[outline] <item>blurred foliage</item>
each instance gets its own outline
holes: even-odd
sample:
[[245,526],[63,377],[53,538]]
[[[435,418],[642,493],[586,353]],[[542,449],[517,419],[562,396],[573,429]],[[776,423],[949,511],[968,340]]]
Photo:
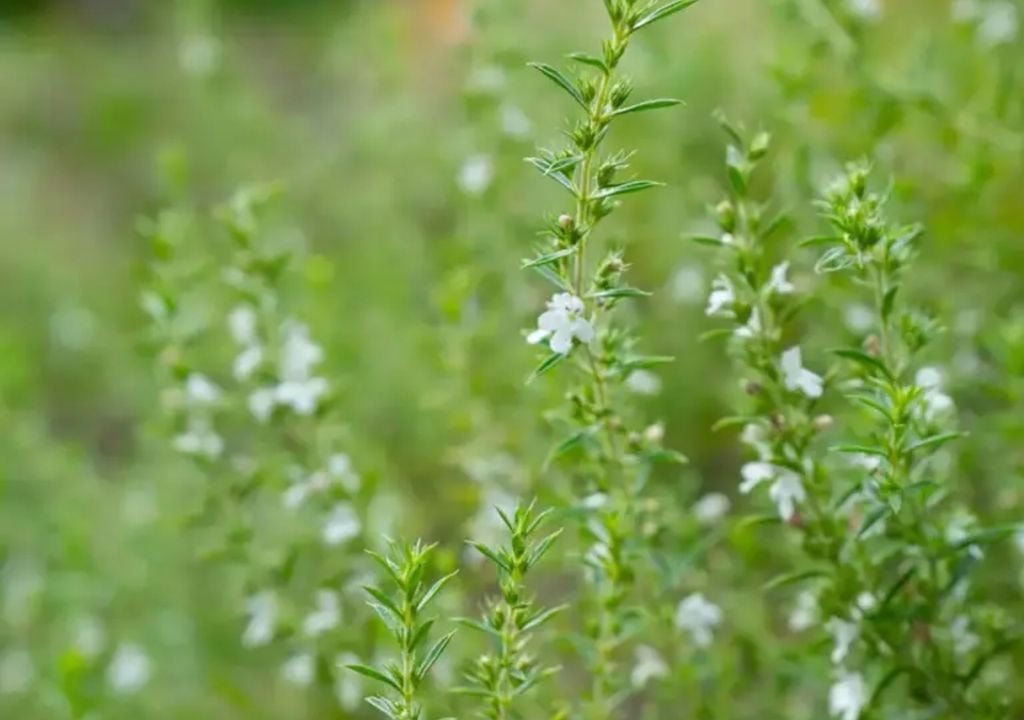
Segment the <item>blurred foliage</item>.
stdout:
[[[530,254],[542,216],[559,208],[521,158],[555,142],[567,107],[524,66],[527,59],[552,60],[599,37],[602,8],[597,1],[361,2],[76,2],[5,0],[0,7],[0,661],[0,718],[362,718],[370,709],[344,709],[330,688],[296,689],[282,677],[280,648],[243,649],[244,612],[235,577],[195,556],[194,538],[182,526],[201,476],[172,450],[161,425],[157,376],[140,343],[146,323],[137,299],[150,249],[137,232],[138,219],[171,204],[209,209],[247,182],[281,181],[285,221],[304,246],[302,314],[324,349],[355,460],[383,489],[378,512],[411,537],[440,541],[435,570],[446,571],[463,555],[462,540],[490,528],[489,506],[512,494],[559,505],[565,489],[544,464],[554,433],[539,417],[561,401],[554,384],[524,384],[535,355],[522,339],[546,298],[518,263]],[[660,373],[660,393],[639,398],[648,416],[665,422],[666,444],[687,454],[692,465],[657,476],[652,511],[681,560],[665,591],[712,593],[727,618],[720,648],[701,654],[670,633],[652,640],[676,673],[630,700],[628,716],[692,718],[822,718],[828,683],[827,649],[808,660],[806,638],[786,630],[792,590],[759,591],[797,552],[788,540],[768,543],[749,523],[701,527],[687,510],[704,492],[721,491],[749,511],[736,492],[740,455],[734,434],[709,430],[742,390],[716,345],[697,341],[713,324],[702,313],[712,270],[683,236],[706,229],[707,206],[721,196],[723,148],[711,113],[717,108],[775,137],[763,178],[790,216],[789,240],[823,232],[810,199],[844,161],[866,155],[893,181],[893,202],[901,216],[920,218],[928,230],[907,291],[947,326],[927,360],[942,368],[968,437],[946,456],[961,495],[988,522],[1014,522],[1024,515],[1024,54],[1019,31],[1002,40],[976,16],[955,16],[946,0],[882,0],[878,19],[860,17],[840,0],[703,0],[678,24],[655,28],[626,63],[641,96],[681,96],[687,107],[621,121],[616,140],[637,150],[636,170],[669,186],[624,206],[608,224],[612,242],[629,246],[631,284],[656,291],[637,314],[647,353],[679,358]],[[978,590],[1024,616],[1022,555],[1010,541],[986,549]],[[827,348],[855,337],[851,288],[833,280],[801,315]],[[495,581],[485,566],[469,563],[459,579],[462,596],[441,598],[447,615],[474,615]],[[110,683],[111,665],[131,646],[144,648],[151,668],[144,692],[118,694]],[[567,600],[569,568],[551,567],[538,591],[547,606]],[[1024,667],[1024,648],[1016,647],[998,665],[1020,714],[1024,692],[1011,681]],[[566,696],[579,680],[571,666],[551,685]],[[552,646],[571,655],[569,612]],[[793,272],[797,284],[812,283],[809,263]],[[458,648],[447,673],[474,654]]]

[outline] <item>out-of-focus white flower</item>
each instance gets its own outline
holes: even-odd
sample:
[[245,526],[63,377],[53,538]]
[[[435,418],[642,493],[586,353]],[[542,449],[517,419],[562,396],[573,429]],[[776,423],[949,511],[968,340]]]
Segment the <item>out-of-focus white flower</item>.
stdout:
[[769,282],[766,287],[768,292],[783,295],[795,292],[795,286],[787,279],[787,275],[790,263],[786,261],[774,266],[771,272],[771,277]]
[[755,307],[751,312],[746,324],[738,328],[734,331],[734,335],[741,338],[748,339],[756,338],[760,335],[763,329],[760,313],[759,309]]
[[484,193],[491,185],[494,175],[494,165],[491,157],[484,154],[475,154],[466,159],[458,171],[457,181],[460,189],[468,195],[478,196]]
[[655,649],[646,645],[641,645],[636,647],[635,655],[636,661],[630,676],[632,687],[639,689],[645,687],[651,679],[666,677],[669,671],[667,664]]
[[308,686],[313,682],[315,671],[315,664],[313,656],[308,653],[300,653],[289,658],[283,665],[281,671],[284,678],[290,683],[302,687]]
[[359,707],[363,701],[363,685],[359,677],[356,673],[347,670],[347,665],[363,664],[358,656],[352,653],[343,653],[336,658],[335,665],[341,670],[337,673],[334,691],[337,699],[342,708],[350,711]]
[[864,333],[870,330],[875,322],[875,315],[872,309],[864,304],[855,303],[846,306],[843,316],[845,325],[851,332],[860,333]]
[[[964,541],[970,534],[976,525],[976,520],[973,516],[966,512],[960,512],[953,516],[949,521],[946,527],[945,536],[947,543],[954,546],[958,545]],[[967,547],[968,552],[973,558],[981,560],[984,556],[984,551],[976,544],[972,544]]]
[[954,21],[961,22],[967,22],[975,19],[980,16],[982,8],[982,3],[978,0],[954,0],[951,6],[951,15]]
[[675,624],[681,630],[689,633],[694,643],[699,647],[706,647],[713,641],[713,629],[719,626],[722,620],[722,612],[720,608],[706,600],[701,593],[694,593],[682,600],[678,605],[675,617]]
[[780,363],[784,383],[787,389],[794,391],[798,390],[810,398],[816,398],[821,397],[823,390],[823,379],[815,373],[803,367],[800,348],[796,346],[782,353]]
[[252,376],[262,363],[264,354],[262,348],[254,345],[243,349],[236,357],[233,366],[233,375],[238,381],[243,382],[251,378]]
[[306,616],[303,622],[303,631],[310,637],[318,637],[337,626],[340,621],[341,615],[340,603],[337,594],[332,591],[324,589],[317,592],[316,597],[316,607],[314,611]]
[[117,649],[107,669],[106,677],[109,685],[115,694],[131,694],[137,692],[149,681],[151,674],[151,662],[148,656],[137,646],[130,644],[122,644]]
[[354,509],[348,503],[337,503],[327,518],[322,533],[323,540],[327,545],[334,546],[340,545],[358,536],[361,530],[361,522]]
[[943,380],[941,372],[937,369],[932,367],[923,367],[915,374],[915,383],[922,391],[922,399],[924,406],[924,416],[926,420],[933,420],[950,411],[955,407],[952,398],[941,391]]
[[597,492],[589,495],[583,500],[583,506],[588,509],[593,510],[601,509],[607,505],[608,501],[608,496],[604,493]]
[[95,617],[83,617],[75,624],[73,645],[78,652],[86,658],[94,658],[102,652],[106,643],[106,634],[103,626]]
[[191,34],[182,39],[178,51],[178,58],[180,67],[185,73],[195,76],[207,76],[216,69],[220,59],[221,49],[219,40],[215,37],[205,33]]
[[361,485],[361,477],[354,469],[350,457],[344,453],[336,453],[327,459],[327,473],[332,477],[337,480],[348,493],[353,494],[357,492]]
[[703,270],[697,265],[685,265],[678,268],[673,275],[670,285],[672,298],[677,302],[687,304],[697,304],[702,298],[705,291],[705,280]]
[[877,599],[871,592],[863,591],[856,597],[856,608],[859,613],[869,613],[877,606]]
[[637,394],[652,396],[659,394],[662,386],[661,379],[655,373],[642,369],[638,369],[630,373],[626,380],[626,385],[628,389]]
[[216,404],[220,399],[222,395],[220,388],[207,377],[200,373],[191,373],[185,381],[185,394],[188,404],[192,407],[208,407]]
[[795,632],[801,632],[814,626],[819,621],[819,609],[817,596],[813,591],[805,590],[797,595],[793,609],[788,618],[788,627]]
[[301,506],[309,496],[322,493],[330,487],[331,479],[326,472],[317,471],[303,477],[301,469],[294,469],[297,476],[283,494],[283,505],[289,509],[295,509]]
[[515,138],[523,138],[529,135],[531,128],[531,124],[529,119],[519,107],[511,104],[503,104],[500,109],[501,128],[504,133]]
[[858,673],[852,673],[842,672],[830,689],[829,696],[829,714],[840,720],[857,720],[868,701],[868,691],[863,677]]
[[950,625],[950,633],[953,643],[954,652],[958,655],[965,655],[969,653],[979,645],[981,640],[979,636],[971,630],[969,617],[962,615],[953,619]]
[[748,494],[756,487],[766,481],[772,481],[769,491],[769,496],[776,505],[781,518],[787,521],[791,520],[795,513],[795,507],[806,499],[806,493],[799,476],[792,471],[766,462],[759,461],[745,464],[741,469],[742,482],[739,489],[741,493]]
[[36,672],[31,656],[24,650],[6,650],[0,657],[0,694],[15,694],[27,691],[36,677]]
[[244,346],[250,346],[258,343],[257,330],[257,315],[255,310],[251,305],[244,304],[235,307],[228,315],[228,327],[233,340],[238,344]]
[[188,419],[187,430],[176,436],[173,441],[173,445],[176,450],[187,455],[212,459],[219,457],[223,453],[224,443],[222,437],[213,429],[209,420],[201,416],[193,416]]
[[506,75],[504,71],[501,67],[493,65],[487,65],[474,68],[468,79],[467,84],[468,89],[476,92],[496,94],[505,87]]
[[713,280],[705,312],[706,316],[727,317],[732,317],[735,300],[735,293],[733,285],[727,276],[720,274]]
[[736,242],[735,236],[731,233],[723,233],[720,238],[720,240],[723,245],[730,246],[734,245]]
[[848,655],[852,645],[860,635],[860,628],[858,623],[835,617],[831,617],[826,624],[826,628],[833,638],[834,646],[831,655],[832,664],[841,664]]
[[984,4],[977,28],[977,36],[981,45],[990,48],[1015,41],[1019,30],[1019,21],[1017,7],[1008,0],[992,0]]
[[594,327],[582,316],[585,311],[585,305],[581,299],[569,293],[559,293],[554,295],[547,304],[547,310],[538,317],[538,328],[528,336],[527,341],[531,344],[537,344],[549,338],[549,346],[552,352],[560,354],[568,354],[572,348],[574,338],[586,345],[594,339]]
[[852,14],[865,21],[871,22],[879,20],[882,16],[883,8],[880,0],[847,0],[847,7]]
[[273,639],[277,616],[277,603],[274,594],[270,591],[263,591],[247,599],[247,613],[249,617],[249,621],[243,633],[242,640],[243,647],[251,648],[266,645]]
[[705,526],[715,524],[727,514],[731,506],[729,498],[725,495],[721,493],[713,492],[705,495],[698,499],[693,508],[694,516],[700,524]]

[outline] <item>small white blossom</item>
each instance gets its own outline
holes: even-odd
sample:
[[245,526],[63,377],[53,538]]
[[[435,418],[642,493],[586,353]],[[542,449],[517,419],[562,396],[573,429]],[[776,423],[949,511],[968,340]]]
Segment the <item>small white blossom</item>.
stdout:
[[[976,521],[974,517],[968,513],[962,511],[950,519],[946,527],[945,536],[947,543],[954,546],[958,545],[968,537],[976,525]],[[984,551],[976,544],[972,544],[967,547],[968,552],[973,558],[981,560],[984,556]]]
[[745,464],[741,469],[741,476],[743,481],[739,487],[740,493],[747,494],[764,481],[775,479],[778,471],[776,467],[770,463],[759,461]]
[[332,510],[325,523],[322,534],[323,540],[327,545],[334,546],[340,545],[358,536],[361,530],[361,524],[358,516],[352,507],[346,503],[338,503]]
[[186,432],[180,434],[174,438],[173,445],[176,450],[187,455],[212,459],[219,457],[223,451],[224,443],[220,435],[213,430],[209,420],[203,417],[195,416],[189,418]]
[[738,328],[734,332],[734,336],[746,339],[751,339],[760,335],[763,329],[759,308],[754,308],[751,312],[746,324]]
[[96,619],[92,617],[84,617],[79,620],[75,627],[73,644],[76,650],[83,656],[87,658],[94,658],[102,652],[106,643],[106,637],[103,625]]
[[220,400],[222,394],[220,388],[207,377],[199,373],[191,373],[186,380],[185,387],[186,398],[190,407],[206,407],[214,405]]
[[877,606],[877,599],[871,592],[863,591],[856,597],[856,607],[859,613],[869,613]]
[[530,133],[531,127],[531,122],[519,107],[509,104],[503,104],[500,109],[500,117],[502,130],[505,134],[515,138],[524,138]]
[[306,616],[303,622],[303,630],[306,635],[315,638],[336,627],[340,621],[341,614],[338,596],[335,592],[328,590],[319,590],[316,595],[316,608],[313,612]]
[[331,479],[326,472],[317,471],[303,477],[301,469],[294,469],[297,476],[283,494],[283,503],[286,508],[294,510],[302,505],[312,495],[321,494],[331,486]]
[[628,389],[637,394],[641,395],[654,396],[660,393],[662,384],[659,376],[654,373],[647,370],[640,369],[632,371],[626,379],[626,385]]
[[233,376],[240,382],[244,382],[251,378],[252,376],[262,363],[264,353],[261,347],[255,345],[246,348],[236,356],[233,366]]
[[685,265],[675,271],[670,284],[672,298],[677,302],[687,304],[695,304],[700,302],[705,290],[705,281],[704,274],[700,267],[693,265]]
[[713,629],[719,626],[722,620],[722,612],[720,608],[706,600],[701,593],[693,593],[679,603],[675,617],[675,624],[681,630],[689,633],[694,643],[699,647],[706,647],[713,641]]
[[924,418],[929,421],[934,420],[954,409],[954,403],[951,397],[941,391],[943,381],[942,374],[938,369],[931,367],[923,367],[915,374],[915,383],[922,391],[922,399],[924,407]]
[[868,691],[863,677],[858,673],[852,673],[842,672],[829,691],[829,711],[830,715],[841,720],[857,720],[868,701]]
[[123,644],[117,648],[107,670],[106,676],[107,681],[114,693],[123,695],[135,693],[148,683],[151,675],[151,663],[149,658],[139,647],[129,644]]
[[755,450],[760,460],[767,460],[771,458],[772,454],[772,450],[770,444],[767,439],[767,432],[764,426],[754,423],[745,426],[740,436],[741,443],[742,442]]
[[251,648],[267,645],[274,637],[277,614],[277,605],[275,595],[270,591],[263,591],[247,599],[247,613],[249,617],[249,621],[243,633],[242,640],[243,647]]
[[252,345],[258,343],[257,332],[257,315],[255,310],[251,305],[243,304],[234,308],[228,315],[228,327],[233,340],[238,344],[244,346]]
[[793,609],[788,618],[788,627],[795,632],[801,632],[814,626],[819,621],[819,609],[817,596],[813,591],[805,590],[798,594]]
[[731,317],[733,313],[733,306],[736,300],[733,285],[727,276],[720,274],[713,280],[705,312],[707,316]]
[[604,493],[597,492],[599,493],[593,493],[584,498],[582,505],[586,508],[592,510],[600,509],[606,506],[608,501],[608,496]]
[[332,477],[339,481],[344,489],[351,494],[356,493],[359,489],[361,485],[361,476],[353,469],[351,460],[347,454],[343,453],[337,453],[328,458],[327,465],[327,473]]
[[181,40],[178,51],[178,58],[181,69],[187,74],[199,77],[206,76],[215,70],[220,59],[221,49],[219,39],[204,32],[187,36]]
[[290,683],[297,686],[304,687],[308,686],[313,682],[315,671],[315,664],[313,656],[308,653],[300,653],[289,658],[283,665],[281,671],[284,678]]
[[800,348],[796,346],[782,353],[780,364],[786,388],[792,391],[799,391],[811,398],[819,398],[823,392],[823,379],[818,375],[803,367]]
[[723,233],[720,238],[720,240],[723,245],[730,246],[734,245],[736,242],[735,236],[731,233]]
[[782,470],[769,489],[769,496],[776,505],[781,518],[788,521],[792,519],[795,514],[796,506],[806,500],[806,492],[798,475],[788,470]]
[[849,305],[845,308],[843,316],[845,325],[851,332],[858,333],[864,333],[870,330],[875,322],[875,314],[871,308],[864,304],[857,303]]
[[721,493],[713,492],[705,495],[696,502],[693,509],[694,514],[699,524],[707,526],[715,524],[727,514],[731,506],[729,498],[725,495]]
[[852,645],[858,638],[860,634],[860,624],[832,616],[826,624],[826,628],[833,638],[834,646],[831,655],[832,664],[841,664],[848,655]]
[[572,349],[574,338],[586,345],[593,340],[594,330],[590,322],[582,316],[586,307],[581,299],[569,293],[559,293],[554,295],[547,304],[547,310],[538,317],[538,328],[528,336],[527,341],[532,344],[537,344],[550,337],[549,346],[552,352],[565,355]]
[[478,196],[484,193],[491,185],[494,175],[494,168],[493,161],[489,155],[477,154],[468,157],[459,170],[457,181],[461,190],[468,195]]
[[276,403],[276,391],[272,388],[263,388],[253,391],[248,398],[248,403],[249,409],[252,414],[259,422],[264,423],[270,418]]
[[983,11],[977,29],[978,39],[983,46],[990,48],[1013,42],[1017,36],[1019,28],[1018,12],[1016,6],[1008,0],[993,0],[983,5]]
[[981,640],[979,636],[971,630],[969,617],[962,615],[953,619],[950,625],[950,633],[953,643],[954,652],[958,655],[964,655],[968,654],[978,646]]
[[666,677],[670,671],[664,660],[654,648],[644,645],[639,645],[635,650],[636,662],[630,676],[632,687],[639,689],[644,687],[653,679]]
[[773,267],[770,280],[766,287],[768,293],[775,293],[781,295],[790,294],[795,291],[795,286],[787,280],[787,275],[790,263],[787,260]]
[[880,19],[883,11],[881,0],[847,0],[847,6],[850,12],[854,15],[865,21],[872,22]]

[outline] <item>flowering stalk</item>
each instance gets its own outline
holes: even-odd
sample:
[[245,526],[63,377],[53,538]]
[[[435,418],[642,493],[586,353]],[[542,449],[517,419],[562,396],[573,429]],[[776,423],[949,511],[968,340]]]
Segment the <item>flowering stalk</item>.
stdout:
[[528,595],[525,585],[525,576],[544,556],[563,530],[558,529],[538,540],[532,538],[550,514],[551,510],[535,513],[533,503],[528,506],[517,506],[511,517],[500,509],[496,509],[511,538],[505,547],[493,547],[477,541],[470,543],[496,566],[499,578],[500,598],[491,602],[481,621],[463,620],[465,624],[484,632],[494,640],[497,652],[480,656],[466,676],[471,685],[462,692],[482,698],[485,704],[480,716],[493,720],[505,720],[521,716],[512,713],[517,701],[546,677],[556,672],[558,668],[542,666],[527,650],[531,635],[565,607],[539,608]]
[[366,701],[392,720],[421,720],[424,712],[418,695],[432,666],[441,658],[455,632],[448,632],[423,651],[435,619],[423,619],[424,612],[440,591],[457,573],[446,575],[429,586],[424,586],[424,577],[433,545],[425,545],[418,541],[413,544],[391,542],[388,556],[370,552],[394,585],[394,591],[389,593],[377,586],[363,586],[371,598],[370,605],[384,622],[399,648],[399,658],[375,668],[359,664],[347,664],[349,669],[379,682],[392,691],[390,696],[369,696]]
[[584,111],[569,133],[569,147],[528,159],[531,164],[570,193],[575,203],[571,212],[560,215],[548,228],[549,244],[524,265],[535,270],[558,288],[528,339],[535,344],[546,343],[550,352],[533,374],[539,375],[573,358],[579,382],[569,393],[568,438],[554,450],[552,458],[575,452],[583,457],[575,469],[590,511],[586,531],[593,545],[586,558],[595,606],[587,631],[590,643],[585,659],[593,681],[584,699],[590,718],[608,717],[622,697],[622,674],[616,667],[616,653],[626,640],[629,613],[626,607],[640,555],[637,498],[654,463],[681,460],[681,456],[662,450],[660,424],[640,431],[630,429],[626,409],[617,403],[617,394],[629,373],[670,359],[637,356],[632,352],[635,341],[628,330],[612,325],[613,311],[622,299],[648,295],[622,281],[627,266],[620,251],[609,251],[600,262],[594,263],[594,230],[616,207],[621,197],[657,186],[655,181],[617,178],[628,166],[628,152],[603,153],[603,146],[613,121],[625,115],[677,105],[678,100],[656,99],[627,104],[633,87],[617,70],[634,33],[692,5],[695,0],[654,4],[640,0],[603,0],[612,30],[600,56],[574,52],[570,57],[587,74],[571,78],[549,65],[538,63],[532,65],[565,92]]

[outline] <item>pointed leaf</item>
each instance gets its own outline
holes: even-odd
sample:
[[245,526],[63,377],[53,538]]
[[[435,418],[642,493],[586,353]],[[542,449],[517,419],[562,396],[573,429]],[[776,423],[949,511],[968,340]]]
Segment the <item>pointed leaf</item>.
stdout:
[[629,194],[646,190],[651,188],[663,186],[665,184],[647,180],[634,180],[601,188],[593,195],[592,199],[602,199],[619,195]]
[[557,69],[547,64],[536,62],[527,63],[528,65],[539,71],[570,95],[580,106],[589,111],[589,107],[579,89]]
[[401,687],[397,684],[389,677],[373,668],[362,664],[347,664],[345,667],[363,676],[376,680],[389,686],[401,693]]
[[632,105],[620,108],[608,114],[608,117],[617,117],[623,115],[639,112],[671,107],[683,104],[681,100],[669,98],[658,98],[639,102]]
[[640,29],[672,15],[689,7],[697,2],[697,0],[674,0],[642,17],[632,24],[632,29],[634,32]]
[[456,631],[451,631],[436,642],[426,654],[416,670],[415,675],[417,683],[421,682],[431,668],[441,656],[447,647]]

